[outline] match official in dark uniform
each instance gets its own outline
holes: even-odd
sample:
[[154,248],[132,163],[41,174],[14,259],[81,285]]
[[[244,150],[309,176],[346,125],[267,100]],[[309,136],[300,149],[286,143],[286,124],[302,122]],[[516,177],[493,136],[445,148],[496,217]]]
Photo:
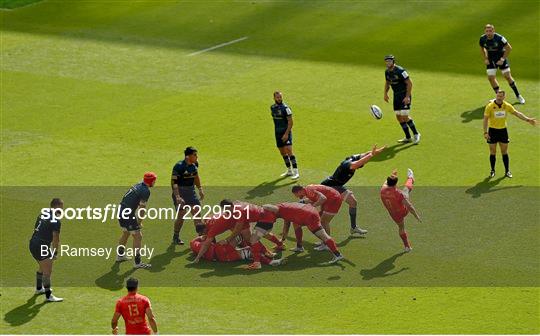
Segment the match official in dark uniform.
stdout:
[[36,295],[45,294],[47,302],[62,302],[62,298],[56,297],[52,294],[51,283],[51,278],[53,262],[56,257],[59,247],[61,223],[59,219],[54,219],[52,213],[56,209],[63,209],[64,204],[62,200],[58,198],[54,198],[50,203],[50,211],[45,217],[42,211],[35,223],[34,231],[29,243],[29,249],[33,257],[39,265],[39,269],[36,273]]
[[485,33],[480,38],[479,43],[482,57],[486,65],[488,80],[496,94],[499,90],[499,85],[496,77],[497,69],[499,69],[507,81],[514,92],[520,104],[525,104],[525,99],[520,94],[511,73],[508,56],[512,49],[505,37],[495,32],[495,27],[491,24],[487,24],[484,31]]
[[[183,216],[187,213],[188,207],[200,207],[201,203],[200,201],[204,199],[204,193],[198,172],[199,163],[198,162],[198,152],[196,148],[189,146],[184,151],[184,159],[176,163],[172,170],[171,182],[172,192],[172,198],[175,208],[182,207],[181,211],[178,211],[178,215],[174,223],[173,244],[182,245],[185,243],[178,237],[184,221]],[[203,234],[205,227],[200,218],[194,218],[194,222],[196,231],[199,235]],[[195,191],[195,186],[198,188],[200,199],[197,195]]]
[[[150,268],[151,264],[141,262],[140,250],[142,245],[142,218],[137,216],[140,210],[145,208],[150,196],[150,188],[153,187],[157,178],[156,174],[152,172],[148,172],[144,174],[143,181],[132,186],[123,197],[120,204],[120,214],[119,223],[123,231],[122,235],[119,240],[118,253],[116,261],[119,262],[130,259],[125,255],[125,247],[130,234],[133,238],[133,247],[135,252],[135,268]],[[122,214],[126,211],[126,219]]]
[[292,145],[292,129],[293,125],[292,112],[289,106],[283,102],[282,92],[276,91],[273,95],[275,103],[270,107],[272,116],[274,123],[276,145],[285,163],[287,171],[280,176],[291,176],[292,179],[298,179],[300,176],[298,170],[296,158],[293,152]]

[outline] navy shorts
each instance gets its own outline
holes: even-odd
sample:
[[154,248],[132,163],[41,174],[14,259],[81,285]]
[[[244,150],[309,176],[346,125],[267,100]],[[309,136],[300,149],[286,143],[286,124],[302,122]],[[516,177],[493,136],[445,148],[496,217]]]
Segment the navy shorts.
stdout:
[[505,59],[503,63],[500,65],[498,65],[495,63],[499,61],[499,59],[493,60],[490,59],[488,65],[486,65],[486,69],[497,69],[503,70],[509,68],[510,65],[507,59]]
[[348,189],[346,186],[342,185],[335,185],[335,182],[332,181],[328,179],[326,179],[321,182],[321,185],[329,186],[337,191],[341,194],[344,192],[348,191]]
[[141,228],[136,218],[129,218],[127,219],[119,218],[119,223],[121,228],[125,231],[131,232],[140,230]]
[[[31,239],[29,243],[29,249],[33,257],[36,261],[41,261],[49,258],[53,258],[49,246],[43,242]],[[42,245],[47,247],[47,251],[43,251],[43,254],[41,250]]]
[[406,92],[397,92],[399,93],[394,93],[393,98],[393,107],[394,111],[409,110],[410,110],[410,106],[412,102],[412,96],[410,97],[411,101],[409,104],[405,104],[404,105],[403,100],[406,96]]
[[[198,195],[196,194],[195,187],[193,187],[179,186],[179,192],[180,196],[184,201],[184,205],[188,205],[192,206],[197,205],[201,205]],[[176,202],[176,198],[173,193],[171,197],[176,210],[179,204]]]
[[276,132],[275,134],[276,146],[279,148],[292,145],[292,132],[289,132],[289,135],[286,141],[285,142],[281,139],[285,133],[285,131],[281,131],[283,132]]
[[273,226],[273,223],[260,222],[256,222],[258,223],[254,226],[260,228],[266,231],[268,231],[272,230]]

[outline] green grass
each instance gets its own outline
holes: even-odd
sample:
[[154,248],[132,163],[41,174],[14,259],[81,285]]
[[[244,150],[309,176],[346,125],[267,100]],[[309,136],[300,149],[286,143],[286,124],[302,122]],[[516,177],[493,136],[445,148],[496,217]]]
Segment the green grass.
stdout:
[[[345,208],[335,220],[333,233],[350,262],[331,267],[320,266],[329,255],[310,252],[296,258],[288,253],[289,263],[281,269],[266,269],[246,276],[239,263],[187,265],[192,258],[185,248],[167,250],[171,222],[147,222],[144,240],[157,251],[152,272],[135,271],[153,304],[163,333],[539,333],[539,210],[539,131],[513,117],[509,121],[512,179],[483,180],[489,170],[481,126],[482,108],[492,96],[479,55],[477,42],[484,24],[491,21],[515,48],[510,56],[513,75],[528,103],[517,109],[539,118],[539,3],[533,2],[492,3],[456,1],[434,2],[276,2],[80,2],[46,1],[0,14],[2,22],[1,103],[1,302],[1,333],[107,333],[114,300],[122,294],[122,281],[133,272],[126,263],[115,268],[110,261],[62,258],[56,263],[53,284],[67,302],[57,305],[40,305],[42,298],[29,299],[35,266],[25,247],[35,217],[51,196],[60,193],[68,206],[117,202],[127,186],[137,181],[145,170],[157,171],[159,188],[152,192],[151,206],[169,205],[168,177],[184,146],[193,144],[200,149],[201,177],[211,203],[230,194],[257,202],[290,199],[288,180],[275,181],[283,165],[274,145],[269,109],[273,90],[282,89],[295,114],[295,147],[304,183],[315,183],[327,176],[344,156],[366,150],[374,143],[392,146],[350,180],[360,202],[360,222],[371,231],[366,239],[348,240]],[[377,197],[377,187],[395,166],[403,173],[408,166],[414,167],[419,185],[413,196],[426,221],[422,225],[407,221],[415,252],[399,256],[400,241]],[[384,63],[380,57],[392,52],[409,71],[414,84],[412,114],[422,134],[422,145],[398,147],[393,144],[402,135],[389,106],[382,101]],[[119,232],[115,223],[87,223],[76,221],[63,224],[62,242],[90,246],[113,246]],[[190,58],[189,53],[244,36],[250,37],[242,42]],[[369,104],[379,104],[386,115],[378,122],[368,114]],[[187,239],[194,234],[189,222],[183,232]],[[505,20],[492,21],[500,12],[505,12]],[[499,157],[498,173],[504,171]],[[52,318],[60,323],[46,324]]]

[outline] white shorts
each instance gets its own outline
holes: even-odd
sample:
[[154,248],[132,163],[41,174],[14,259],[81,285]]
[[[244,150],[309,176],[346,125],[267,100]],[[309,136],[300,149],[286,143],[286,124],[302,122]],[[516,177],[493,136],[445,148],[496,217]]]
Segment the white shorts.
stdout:
[[408,109],[406,110],[398,110],[394,111],[397,116],[409,116],[409,114],[410,110]]
[[[488,76],[496,76],[497,70],[497,68],[493,68],[495,69],[487,69],[486,72]],[[502,69],[501,72],[503,74],[510,72],[510,67],[504,69]]]

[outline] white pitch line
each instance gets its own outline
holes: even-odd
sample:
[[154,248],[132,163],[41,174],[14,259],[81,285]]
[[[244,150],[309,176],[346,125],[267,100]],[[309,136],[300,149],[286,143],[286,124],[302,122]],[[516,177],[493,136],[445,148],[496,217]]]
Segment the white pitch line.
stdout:
[[229,45],[240,42],[244,40],[248,39],[248,36],[243,36],[245,37],[240,38],[227,42],[216,45],[208,48],[191,53],[186,56],[193,56],[206,52],[210,51]]

